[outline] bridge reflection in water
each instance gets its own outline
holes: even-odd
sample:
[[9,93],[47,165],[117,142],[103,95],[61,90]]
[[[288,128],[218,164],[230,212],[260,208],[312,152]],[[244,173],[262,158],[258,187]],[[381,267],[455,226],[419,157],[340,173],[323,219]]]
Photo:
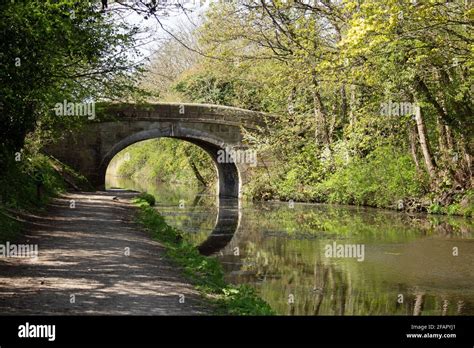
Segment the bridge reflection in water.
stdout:
[[211,255],[225,248],[229,244],[238,228],[240,223],[240,218],[241,216],[239,207],[240,201],[237,199],[228,199],[220,198],[218,202],[218,212],[215,226],[212,232],[209,236],[198,248],[201,254],[206,255]]
[[[218,253],[229,245],[240,225],[241,215],[241,201],[236,198],[222,198],[217,196],[212,192],[200,192],[196,189],[183,188],[183,190],[168,191],[161,185],[142,185],[138,182],[128,179],[107,175],[106,180],[108,188],[117,188],[130,189],[138,191],[147,192],[154,195],[157,201],[156,208],[161,214],[167,218],[174,217],[183,224],[184,230],[191,231],[184,226],[193,226],[200,225],[200,228],[195,232],[209,231],[204,235],[200,233],[201,238],[206,239],[197,241],[199,253],[207,256]],[[159,193],[153,191],[159,187]],[[182,208],[178,208],[182,202],[184,203]]]

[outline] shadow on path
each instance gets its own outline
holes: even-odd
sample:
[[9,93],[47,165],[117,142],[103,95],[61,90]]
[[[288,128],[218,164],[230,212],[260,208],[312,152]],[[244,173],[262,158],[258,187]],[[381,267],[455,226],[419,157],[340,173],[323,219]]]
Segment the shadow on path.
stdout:
[[[23,243],[38,245],[39,255],[38,259],[26,258],[0,258],[0,315],[40,315],[61,314],[84,315],[192,315],[208,314],[212,311],[195,289],[180,275],[180,271],[163,258],[165,249],[158,243],[154,241],[133,222],[133,208],[128,199],[135,194],[128,192],[96,192],[92,193],[71,193],[54,200],[45,215],[27,216],[26,232]],[[70,208],[71,199],[75,201],[75,208]],[[180,299],[184,294],[184,304]],[[76,303],[71,303],[73,296]],[[126,256],[127,249],[131,255]]]

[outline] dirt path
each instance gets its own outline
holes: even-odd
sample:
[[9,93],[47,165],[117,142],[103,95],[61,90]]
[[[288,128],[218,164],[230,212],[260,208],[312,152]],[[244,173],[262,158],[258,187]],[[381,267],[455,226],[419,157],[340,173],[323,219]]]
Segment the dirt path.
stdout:
[[[30,314],[119,315],[123,314],[140,315],[194,315],[211,313],[198,292],[180,276],[180,272],[164,259],[164,249],[160,244],[152,240],[133,221],[133,212],[129,200],[131,193],[96,192],[88,193],[68,194],[54,201],[47,213],[41,216],[29,216],[25,243],[38,245],[39,256],[36,260],[23,258],[0,258],[0,315],[11,314]],[[71,199],[75,201],[75,208],[70,208]],[[130,250],[130,255],[126,256],[126,250]],[[112,200],[115,195],[119,200]]]

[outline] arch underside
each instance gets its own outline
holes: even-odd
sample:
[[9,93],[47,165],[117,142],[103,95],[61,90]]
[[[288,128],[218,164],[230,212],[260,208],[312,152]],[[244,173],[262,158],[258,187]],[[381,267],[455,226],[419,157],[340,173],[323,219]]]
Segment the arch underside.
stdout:
[[197,130],[181,127],[173,127],[170,129],[152,129],[141,131],[124,138],[115,144],[105,155],[102,159],[99,168],[98,175],[102,187],[105,182],[105,177],[108,165],[115,155],[127,147],[135,143],[146,140],[160,138],[171,138],[180,139],[195,144],[207,152],[213,160],[216,166],[218,174],[218,194],[220,198],[238,198],[240,190],[240,181],[238,168],[235,163],[220,163],[217,161],[218,155],[218,151],[225,148],[226,144],[219,139],[207,133]]

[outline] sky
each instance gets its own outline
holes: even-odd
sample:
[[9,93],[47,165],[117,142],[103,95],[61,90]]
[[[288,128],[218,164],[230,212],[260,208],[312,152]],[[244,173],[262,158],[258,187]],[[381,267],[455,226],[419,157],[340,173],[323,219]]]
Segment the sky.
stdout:
[[[114,15],[119,20],[123,20],[127,23],[138,27],[145,32],[138,36],[140,43],[139,50],[143,57],[132,57],[137,62],[147,58],[151,59],[154,53],[159,50],[161,44],[171,37],[169,33],[175,34],[184,29],[189,31],[196,27],[196,25],[202,21],[202,16],[209,7],[211,0],[160,0],[168,4],[164,10],[160,10],[157,14],[159,21],[153,16],[145,20],[144,15],[128,9],[118,12],[114,11]],[[118,4],[110,3],[109,9],[117,9]],[[180,6],[175,5],[179,2]]]

